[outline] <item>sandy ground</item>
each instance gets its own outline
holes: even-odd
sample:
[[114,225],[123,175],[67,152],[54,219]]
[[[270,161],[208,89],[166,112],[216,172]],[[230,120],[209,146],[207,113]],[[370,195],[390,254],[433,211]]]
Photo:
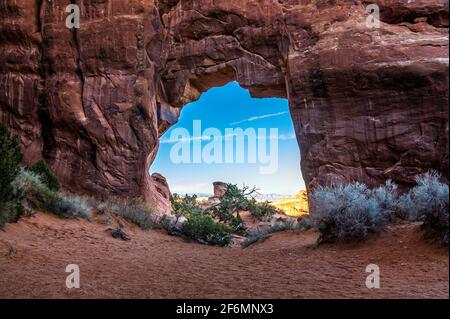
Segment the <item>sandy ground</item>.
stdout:
[[[143,231],[135,227],[127,226],[126,231],[133,239],[127,242],[112,238],[106,230],[109,226],[87,221],[62,220],[47,214],[38,214],[14,224],[8,224],[0,234],[0,298],[7,298],[236,298],[448,298],[449,291],[448,276],[448,249],[437,247],[423,241],[417,225],[412,224],[392,226],[387,232],[363,244],[347,245],[314,245],[318,235],[315,231],[278,233],[266,240],[244,249],[211,247],[186,242],[179,238],[171,237],[158,230]],[[372,263],[378,264],[381,272],[381,289],[370,290],[365,287],[365,266]],[[81,272],[81,288],[68,290],[65,285],[67,264],[78,264]]]

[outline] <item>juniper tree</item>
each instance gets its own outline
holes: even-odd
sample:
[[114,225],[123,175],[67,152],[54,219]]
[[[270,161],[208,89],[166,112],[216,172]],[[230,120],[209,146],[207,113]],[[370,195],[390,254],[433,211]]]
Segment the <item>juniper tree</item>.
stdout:
[[20,163],[22,159],[22,154],[18,143],[16,139],[11,137],[7,129],[4,125],[0,123],[0,203],[6,202],[12,199],[13,194],[13,190],[11,184],[20,171]]

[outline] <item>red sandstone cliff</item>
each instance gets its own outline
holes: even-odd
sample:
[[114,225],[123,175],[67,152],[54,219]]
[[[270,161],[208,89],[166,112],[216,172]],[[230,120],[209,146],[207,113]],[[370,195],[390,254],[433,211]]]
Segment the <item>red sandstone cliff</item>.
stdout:
[[[371,1],[313,0],[74,0],[81,10],[81,28],[72,30],[65,27],[67,0],[0,0],[0,118],[19,139],[23,148],[25,165],[44,157],[67,189],[102,196],[110,195],[143,196],[163,209],[167,209],[167,186],[161,176],[149,176],[147,171],[157,152],[159,136],[176,121],[182,106],[196,99],[210,87],[236,80],[256,97],[287,97],[301,150],[303,174],[308,186],[335,181],[359,180],[374,185],[390,178],[401,184],[411,183],[414,175],[432,168],[440,171],[448,179],[448,0],[377,0]],[[365,6],[374,2],[381,7],[381,24],[379,28],[367,28]]]

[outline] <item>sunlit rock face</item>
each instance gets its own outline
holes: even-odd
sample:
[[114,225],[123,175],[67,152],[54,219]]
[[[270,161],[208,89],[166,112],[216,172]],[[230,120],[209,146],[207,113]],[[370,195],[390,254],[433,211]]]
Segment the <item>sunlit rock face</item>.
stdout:
[[[161,134],[176,121],[182,106],[199,98],[201,93],[212,87],[236,80],[256,97],[287,97],[301,150],[303,175],[308,187],[334,182],[361,181],[374,186],[389,178],[405,186],[412,184],[414,175],[434,168],[448,178],[448,1],[432,0],[411,1],[401,0],[351,1],[335,0],[312,1],[304,0],[228,0],[224,1],[204,0],[105,0],[99,1],[75,0],[81,11],[80,29],[68,29],[65,25],[67,0],[0,0],[0,118],[19,139],[24,151],[24,165],[45,158],[68,190],[104,197],[112,194],[122,196],[141,196],[154,203],[161,210],[170,210],[166,182],[161,176],[149,176],[148,169],[155,157]],[[372,29],[367,23],[366,5],[377,3],[381,9],[380,26]]]

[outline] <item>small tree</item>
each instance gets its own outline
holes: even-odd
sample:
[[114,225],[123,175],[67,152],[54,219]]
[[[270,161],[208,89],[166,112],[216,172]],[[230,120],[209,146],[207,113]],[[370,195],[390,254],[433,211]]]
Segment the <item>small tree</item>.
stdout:
[[20,163],[22,159],[22,154],[18,143],[15,138],[11,138],[6,127],[0,123],[0,203],[4,203],[11,200],[13,196],[13,189],[11,184],[20,171]]
[[197,200],[197,196],[195,195],[190,196],[186,194],[184,197],[179,195],[175,193],[171,198],[171,202],[174,213],[177,217],[178,218],[182,216],[187,217],[188,217],[193,213],[202,213],[203,209],[199,206]]
[[277,208],[272,205],[268,201],[264,202],[259,202],[253,197],[257,194],[257,188],[251,188],[245,185],[241,188],[233,184],[227,184],[227,188],[225,194],[221,199],[219,204],[213,206],[210,210],[213,216],[217,217],[220,221],[228,223],[233,226],[234,224],[238,225],[243,224],[239,217],[234,217],[233,213],[235,213],[241,210],[250,212],[254,219],[261,221],[270,221],[275,213],[277,213]]

